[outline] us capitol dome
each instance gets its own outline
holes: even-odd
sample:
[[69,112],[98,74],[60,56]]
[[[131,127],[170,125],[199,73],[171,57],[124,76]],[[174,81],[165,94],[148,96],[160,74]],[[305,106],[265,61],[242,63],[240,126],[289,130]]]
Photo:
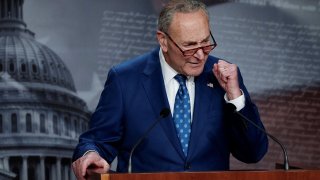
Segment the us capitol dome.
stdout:
[[34,33],[27,29],[27,25],[23,20],[23,6],[24,0],[0,0],[0,179],[41,180],[46,179],[50,180],[71,179],[75,179],[70,168],[73,150],[77,143],[79,135],[88,128],[90,113],[85,102],[78,97],[71,73],[58,55],[48,47],[36,41]]

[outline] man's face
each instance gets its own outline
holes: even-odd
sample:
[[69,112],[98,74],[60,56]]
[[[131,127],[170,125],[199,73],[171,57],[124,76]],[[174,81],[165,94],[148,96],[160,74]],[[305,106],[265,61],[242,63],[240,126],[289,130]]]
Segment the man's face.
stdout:
[[[178,45],[182,51],[191,49],[196,48],[210,44],[210,30],[209,23],[207,17],[203,11],[196,11],[198,12],[186,13],[176,13],[173,18],[172,22],[169,28],[168,33],[172,39],[165,35],[164,46],[161,46],[166,60],[169,65],[179,73],[189,76],[197,76],[201,74],[203,70],[206,61],[208,57],[208,53],[204,53],[202,49],[197,50],[194,55],[188,56],[184,56],[183,54],[176,45]],[[175,46],[174,41],[176,44]]]

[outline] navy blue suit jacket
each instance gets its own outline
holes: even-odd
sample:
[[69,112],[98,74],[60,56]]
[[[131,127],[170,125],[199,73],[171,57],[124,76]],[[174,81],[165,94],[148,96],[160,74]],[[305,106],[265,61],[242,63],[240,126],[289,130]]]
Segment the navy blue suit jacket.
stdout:
[[[225,101],[223,97],[225,92],[220,86],[212,72],[212,65],[218,61],[215,57],[209,56],[202,74],[195,78],[195,101],[188,157],[185,157],[178,139],[173,121],[172,115],[162,119],[136,149],[132,159],[132,172],[182,171],[195,171],[228,170],[230,153],[239,160],[248,163],[253,163],[259,161],[267,151],[268,143],[267,137],[258,130],[240,119],[224,112]],[[117,155],[118,159],[117,172],[128,172],[128,160],[130,151],[136,142],[159,116],[160,111],[165,107],[169,108],[159,58],[159,47],[153,51],[112,68],[109,73],[97,107],[90,122],[90,129],[81,135],[73,157],[73,161],[80,157],[88,150],[95,150],[110,164]],[[256,106],[251,101],[243,82],[239,71],[239,80],[241,88],[245,95],[246,102],[245,106],[240,112],[263,128]]]

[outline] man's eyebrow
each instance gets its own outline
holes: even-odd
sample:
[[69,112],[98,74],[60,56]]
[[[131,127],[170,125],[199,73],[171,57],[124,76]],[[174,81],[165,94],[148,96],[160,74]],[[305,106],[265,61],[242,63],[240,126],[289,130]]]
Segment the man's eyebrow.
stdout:
[[[199,43],[195,41],[187,41],[181,44],[184,45],[195,45]],[[200,41],[200,43],[202,43],[208,41],[210,37],[210,33],[207,37]]]

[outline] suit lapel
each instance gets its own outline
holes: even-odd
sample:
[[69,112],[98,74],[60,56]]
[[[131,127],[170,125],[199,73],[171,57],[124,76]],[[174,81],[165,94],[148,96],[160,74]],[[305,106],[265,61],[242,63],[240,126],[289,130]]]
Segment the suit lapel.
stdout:
[[[148,98],[156,117],[158,117],[160,112],[163,108],[170,108],[167,98],[166,92],[165,90],[163,77],[158,53],[159,49],[157,51],[152,53],[152,55],[148,61],[147,65],[144,71],[144,76],[143,85]],[[178,138],[176,132],[173,120],[171,115],[160,121],[160,123],[168,139],[181,157],[181,158],[185,158]]]
[[214,98],[215,86],[217,86],[217,82],[212,81],[212,78],[213,74],[211,73],[205,73],[195,79],[195,96],[193,120],[192,122],[189,149],[188,158],[192,157],[192,155],[196,153],[197,148],[197,144],[202,140],[198,139],[202,137],[203,128],[204,130],[206,125],[204,119],[205,118],[207,118],[208,110],[209,106]]

